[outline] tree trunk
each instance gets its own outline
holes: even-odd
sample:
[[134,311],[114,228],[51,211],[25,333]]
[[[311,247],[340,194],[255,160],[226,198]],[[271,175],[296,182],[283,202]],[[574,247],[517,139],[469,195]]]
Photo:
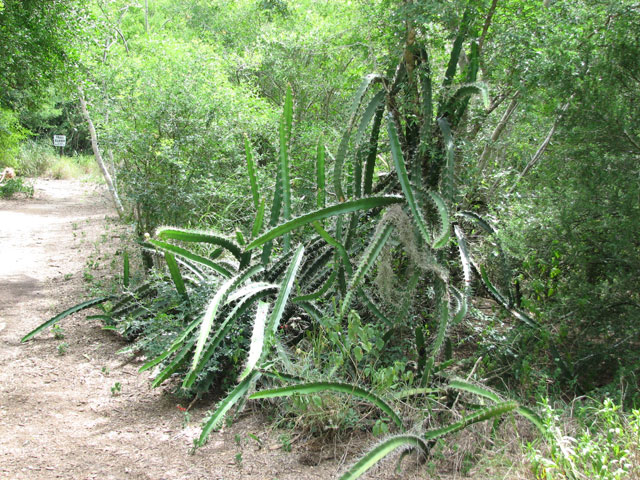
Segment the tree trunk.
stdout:
[[83,90],[81,86],[77,86],[82,113],[88,125],[91,139],[91,143],[95,158],[106,182],[118,214],[122,218],[124,215],[124,209],[118,195],[108,170],[106,167],[99,149],[96,131],[87,109],[86,103]]

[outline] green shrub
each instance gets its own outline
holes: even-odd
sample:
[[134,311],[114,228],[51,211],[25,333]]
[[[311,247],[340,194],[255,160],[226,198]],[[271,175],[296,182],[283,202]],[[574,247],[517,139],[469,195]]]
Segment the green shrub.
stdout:
[[[233,85],[223,72],[223,59],[201,44],[170,41],[163,36],[146,38],[137,45],[143,58],[132,59],[125,64],[113,84],[115,97],[109,107],[112,119],[101,136],[103,147],[113,150],[116,166],[116,178],[122,199],[135,213],[138,234],[151,233],[160,225],[213,225],[226,227],[246,219],[248,203],[246,195],[237,187],[237,178],[244,173],[241,153],[245,135],[252,137],[259,134],[269,142],[274,136],[266,134],[275,120],[274,111],[266,101],[258,96],[248,87]],[[262,172],[264,181],[268,172]]]
[[15,158],[19,150],[20,144],[28,135],[29,131],[22,127],[20,123],[18,114],[8,109],[0,108],[0,166],[9,166],[15,168],[19,166]]
[[636,206],[640,188],[634,176],[629,174],[638,162],[634,155],[613,154],[589,145],[589,152],[578,146],[569,146],[561,153],[564,157],[560,167],[555,163],[540,166],[539,176],[543,176],[544,189],[537,189],[540,183],[537,179],[530,193],[512,201],[507,211],[499,212],[504,226],[496,237],[504,247],[512,266],[519,271],[523,307],[535,313],[536,318],[553,332],[553,339],[566,361],[566,368],[556,371],[559,366],[553,361],[550,365],[544,355],[532,358],[532,342],[515,345],[519,357],[528,356],[541,366],[547,365],[546,374],[558,380],[558,388],[582,394],[604,388],[617,384],[621,379],[632,386],[625,400],[628,406],[640,397],[635,380],[640,372],[637,356],[637,339],[640,335],[640,297],[637,287],[637,273],[640,269],[640,257],[635,232],[640,221],[640,209]]
[[39,177],[46,175],[47,169],[56,161],[57,156],[53,146],[50,143],[29,139],[21,144],[19,152],[16,157],[16,168],[21,175],[29,177]]
[[88,179],[94,181],[101,181],[102,177],[96,162],[92,156],[86,156],[66,157],[53,157],[44,172],[44,176],[56,179]]
[[[573,419],[550,406],[549,401],[544,401],[544,429],[546,437],[547,449],[543,449],[530,445],[528,454],[538,479],[563,479],[622,480],[628,478],[636,478],[640,473],[640,409],[626,413],[610,399],[605,399],[602,403],[593,402],[577,411]],[[566,425],[575,424],[576,420],[577,424],[572,431],[566,432]]]
[[22,178],[16,177],[6,181],[0,185],[0,197],[4,198],[8,198],[12,197],[15,193],[23,193],[28,197],[32,197],[34,193],[33,185],[24,182]]

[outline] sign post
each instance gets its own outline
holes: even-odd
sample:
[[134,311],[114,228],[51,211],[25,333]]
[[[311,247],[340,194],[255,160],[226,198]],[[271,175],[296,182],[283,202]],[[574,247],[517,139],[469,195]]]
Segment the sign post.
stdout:
[[64,135],[53,135],[53,143],[54,147],[61,147],[60,150],[60,156],[62,156],[64,147],[65,147],[66,143],[66,136]]

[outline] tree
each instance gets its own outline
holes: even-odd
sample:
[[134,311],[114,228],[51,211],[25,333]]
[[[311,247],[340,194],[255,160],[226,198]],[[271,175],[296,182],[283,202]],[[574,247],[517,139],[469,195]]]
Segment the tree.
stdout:
[[46,94],[48,86],[71,74],[76,56],[77,40],[87,16],[84,0],[64,1],[6,0],[0,12],[0,42],[4,50],[0,60],[0,106],[16,110],[25,108],[36,109],[39,101]]

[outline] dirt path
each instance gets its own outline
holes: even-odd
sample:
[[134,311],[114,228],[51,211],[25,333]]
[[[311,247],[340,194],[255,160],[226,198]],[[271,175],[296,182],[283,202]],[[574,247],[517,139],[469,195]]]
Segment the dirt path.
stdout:
[[[0,200],[0,479],[192,479],[333,479],[345,467],[340,460],[344,449],[313,448],[301,441],[294,443],[292,452],[282,451],[280,433],[271,431],[253,415],[247,415],[226,431],[212,434],[209,443],[191,456],[189,450],[210,405],[196,406],[190,413],[190,422],[177,407],[179,400],[159,389],[150,391],[148,377],[137,372],[140,363],[114,353],[125,344],[112,334],[101,329],[98,321],[87,321],[82,313],[62,322],[65,338],[57,339],[47,330],[26,344],[18,343],[21,337],[54,314],[82,300],[86,286],[82,276],[101,272],[87,271],[87,258],[96,255],[96,244],[108,251],[115,248],[104,217],[114,215],[103,188],[74,181],[37,180],[34,199]],[[101,258],[93,266],[107,264],[109,259]],[[249,434],[256,436],[263,444],[262,448]],[[117,382],[121,392],[111,393]]]

